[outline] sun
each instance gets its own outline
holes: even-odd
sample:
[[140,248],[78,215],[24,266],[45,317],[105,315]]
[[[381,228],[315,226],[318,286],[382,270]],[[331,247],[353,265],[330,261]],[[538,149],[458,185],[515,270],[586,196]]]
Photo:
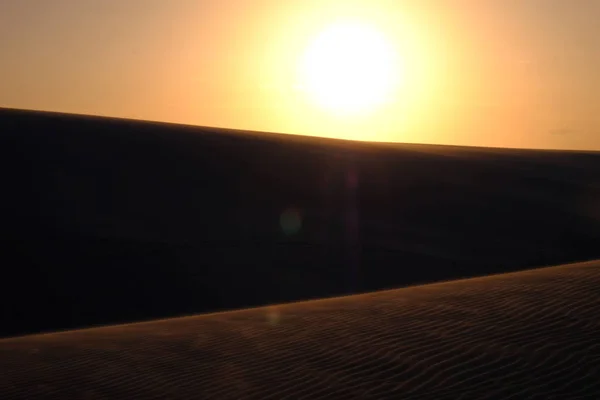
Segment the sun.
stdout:
[[300,74],[301,88],[320,106],[337,114],[361,114],[374,110],[388,100],[398,82],[399,67],[394,49],[383,33],[374,27],[364,23],[353,21],[341,21],[332,24],[322,31],[307,47],[300,62]]

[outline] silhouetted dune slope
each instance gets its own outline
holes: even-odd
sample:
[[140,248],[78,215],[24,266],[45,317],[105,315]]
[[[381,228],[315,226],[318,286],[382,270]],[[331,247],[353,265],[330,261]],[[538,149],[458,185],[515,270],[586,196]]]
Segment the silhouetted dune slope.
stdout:
[[590,262],[315,301],[141,323],[0,340],[0,395],[4,400],[66,398],[106,399],[158,398],[181,399],[500,399],[600,399],[600,290],[600,261]]
[[374,144],[48,113],[0,110],[0,165],[2,173],[0,312],[3,321],[0,336],[146,319],[336,295],[590,259],[600,258],[600,153],[510,150],[443,146]]

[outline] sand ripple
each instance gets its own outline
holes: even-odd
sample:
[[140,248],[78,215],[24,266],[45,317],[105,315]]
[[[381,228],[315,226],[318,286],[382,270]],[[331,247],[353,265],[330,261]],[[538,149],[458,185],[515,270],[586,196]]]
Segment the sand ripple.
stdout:
[[5,399],[195,399],[509,399],[600,399],[600,262],[590,262],[339,298],[214,314],[0,340],[0,398]]

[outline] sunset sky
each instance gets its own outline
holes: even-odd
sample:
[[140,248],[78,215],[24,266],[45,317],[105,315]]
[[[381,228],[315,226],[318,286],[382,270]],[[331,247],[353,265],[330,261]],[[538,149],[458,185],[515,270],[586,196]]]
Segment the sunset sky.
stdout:
[[[209,126],[365,140],[512,147],[600,150],[600,0],[348,0],[8,0],[0,3],[0,107],[32,109],[171,122]],[[336,48],[347,48],[343,56]]]

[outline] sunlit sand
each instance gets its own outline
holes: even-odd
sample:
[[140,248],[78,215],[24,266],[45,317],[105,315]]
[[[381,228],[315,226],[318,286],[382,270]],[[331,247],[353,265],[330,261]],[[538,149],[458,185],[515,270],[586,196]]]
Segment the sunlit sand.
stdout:
[[598,314],[600,310],[600,262],[584,263],[323,300],[134,324],[0,340],[0,391],[6,399],[70,398],[121,399],[159,397],[189,399],[280,398],[339,399],[455,399],[463,397],[476,399],[537,398],[597,398],[600,394],[600,383],[597,366],[600,359]]

